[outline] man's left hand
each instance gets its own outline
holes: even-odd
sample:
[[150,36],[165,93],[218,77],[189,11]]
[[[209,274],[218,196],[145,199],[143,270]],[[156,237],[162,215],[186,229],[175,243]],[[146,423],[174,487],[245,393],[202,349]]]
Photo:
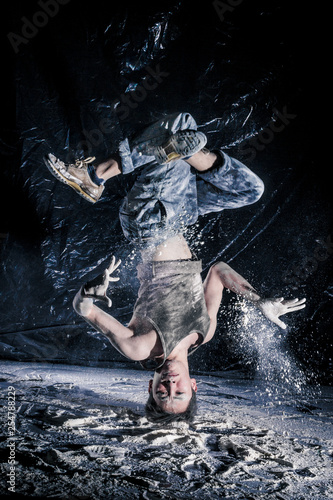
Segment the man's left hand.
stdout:
[[261,299],[255,304],[268,319],[276,324],[281,328],[286,329],[287,325],[278,318],[287,313],[293,312],[304,308],[306,299],[297,299],[285,300],[282,296],[282,298]]

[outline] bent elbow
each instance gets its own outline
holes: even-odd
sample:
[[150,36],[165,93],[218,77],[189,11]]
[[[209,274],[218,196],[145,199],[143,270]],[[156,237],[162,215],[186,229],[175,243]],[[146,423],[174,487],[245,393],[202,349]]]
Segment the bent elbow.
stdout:
[[255,190],[255,201],[258,201],[262,196],[265,190],[265,186],[263,182],[259,177],[258,179],[258,184]]
[[134,341],[135,342],[130,341],[122,344],[119,349],[122,354],[133,361],[141,361],[145,360],[149,357],[150,353],[150,352],[145,345],[138,345],[135,337],[133,337]]
[[265,186],[262,180],[258,177],[257,177],[256,181],[247,197],[247,204],[252,204],[257,202],[262,196],[264,192],[265,188]]

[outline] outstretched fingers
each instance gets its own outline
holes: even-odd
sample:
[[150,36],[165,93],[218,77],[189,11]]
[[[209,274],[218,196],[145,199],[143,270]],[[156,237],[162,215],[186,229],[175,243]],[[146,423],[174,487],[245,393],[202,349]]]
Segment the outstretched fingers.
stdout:
[[300,299],[293,299],[286,301],[283,302],[284,306],[287,308],[288,312],[296,311],[297,310],[302,309],[306,306],[305,301],[306,303],[306,299],[304,298]]
[[119,281],[120,278],[118,277],[111,277],[110,275],[118,268],[121,263],[121,262],[120,258],[116,263],[116,259],[115,256],[112,256],[111,262],[109,266],[106,270],[108,277],[109,281],[115,282],[113,281]]
[[121,261],[120,258],[116,263],[116,260],[115,256],[112,256],[112,258],[110,264],[108,268],[108,272],[111,273],[120,265]]
[[282,328],[284,329],[288,326],[284,322],[279,319],[279,317],[288,313],[296,311],[304,308],[306,300],[305,298],[299,299],[284,300],[283,296],[278,298],[270,299],[263,299],[258,302],[258,306],[262,313],[270,320]]

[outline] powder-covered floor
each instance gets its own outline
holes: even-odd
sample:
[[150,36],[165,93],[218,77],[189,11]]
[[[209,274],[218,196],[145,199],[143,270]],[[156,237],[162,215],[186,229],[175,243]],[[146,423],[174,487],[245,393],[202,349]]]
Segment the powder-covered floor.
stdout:
[[[120,368],[96,368],[53,364],[1,362],[1,400],[3,404],[1,431],[1,496],[9,495],[15,498],[108,499],[220,499],[305,499],[333,499],[332,461],[333,449],[332,417],[333,389],[329,387],[303,387],[301,393],[296,386],[293,394],[290,379],[288,390],[269,387],[269,380],[247,378],[240,372],[219,372],[197,375],[199,410],[193,426],[183,424],[166,428],[151,425],[143,415],[150,373]],[[8,400],[10,409],[14,411],[16,427],[12,437],[8,425]],[[9,454],[16,456],[15,475],[9,476]],[[16,493],[8,490],[10,478]]]

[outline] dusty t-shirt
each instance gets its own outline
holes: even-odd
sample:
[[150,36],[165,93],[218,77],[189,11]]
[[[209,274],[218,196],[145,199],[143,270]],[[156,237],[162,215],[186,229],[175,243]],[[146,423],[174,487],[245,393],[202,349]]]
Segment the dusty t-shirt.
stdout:
[[157,261],[140,264],[138,268],[138,276],[140,283],[138,298],[134,307],[134,316],[148,320],[156,331],[160,338],[164,354],[163,358],[147,359],[141,363],[145,369],[157,369],[162,365],[173,350],[183,339],[194,332],[199,334],[199,340],[189,351],[189,355],[203,342],[207,335],[210,323],[205,301],[201,276],[202,264],[200,260],[179,260],[177,261]]

